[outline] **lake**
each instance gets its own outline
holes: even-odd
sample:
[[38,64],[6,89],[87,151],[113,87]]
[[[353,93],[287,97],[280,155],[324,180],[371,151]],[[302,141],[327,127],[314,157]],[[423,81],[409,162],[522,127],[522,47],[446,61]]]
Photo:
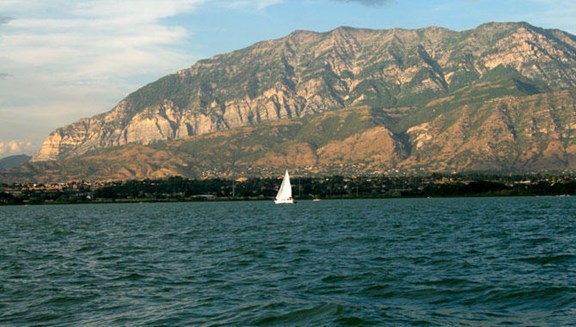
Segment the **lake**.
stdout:
[[404,199],[303,201],[293,205],[276,206],[271,201],[25,206],[0,207],[0,326],[90,326],[113,325],[148,326],[353,326],[380,325],[407,326],[458,325],[462,326],[529,325],[573,326],[576,321],[576,197]]

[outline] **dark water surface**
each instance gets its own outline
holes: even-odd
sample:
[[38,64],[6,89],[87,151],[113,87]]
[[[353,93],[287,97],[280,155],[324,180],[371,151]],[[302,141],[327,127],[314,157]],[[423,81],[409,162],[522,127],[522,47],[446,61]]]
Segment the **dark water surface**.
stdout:
[[541,326],[576,326],[576,197],[529,197],[525,198],[487,198],[303,201],[291,206],[277,206],[270,202],[231,202],[0,207],[0,326],[88,326],[117,325],[140,326],[277,326],[453,325],[462,326],[526,325]]

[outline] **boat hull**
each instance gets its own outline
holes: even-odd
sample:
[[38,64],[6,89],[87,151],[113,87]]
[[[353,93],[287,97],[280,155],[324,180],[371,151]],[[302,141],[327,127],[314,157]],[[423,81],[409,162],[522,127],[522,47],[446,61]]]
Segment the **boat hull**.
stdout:
[[274,200],[275,204],[293,204],[294,202],[293,198],[288,200]]

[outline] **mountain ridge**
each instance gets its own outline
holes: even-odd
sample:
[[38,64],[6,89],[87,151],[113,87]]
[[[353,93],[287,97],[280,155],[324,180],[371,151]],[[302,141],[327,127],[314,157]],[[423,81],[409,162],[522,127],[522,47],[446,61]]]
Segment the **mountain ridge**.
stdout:
[[[469,34],[483,34],[497,26],[499,30],[516,28],[516,34],[539,30],[526,23],[508,24],[481,24],[477,29],[458,32],[436,27],[414,30],[378,30],[339,28],[323,33],[303,32],[293,33],[283,38],[257,43],[253,46],[199,61],[191,67],[167,76],[136,91],[123,100],[110,112],[83,120],[56,131],[49,136],[43,147],[34,157],[34,161],[62,159],[93,149],[136,142],[144,144],[157,140],[178,139],[223,129],[258,123],[264,120],[294,117],[370,102],[374,105],[401,106],[419,103],[412,94],[449,92],[449,87],[456,89],[481,70],[478,63],[464,62],[463,69],[443,68],[451,58],[441,57],[445,41],[437,41],[440,34],[443,40],[449,35],[450,42],[465,40]],[[475,52],[473,41],[462,44],[469,53]],[[568,80],[571,87],[575,85],[573,68]],[[491,64],[491,70],[500,60],[509,63],[512,59],[506,57]],[[358,54],[361,45],[357,38],[362,38],[363,54]],[[304,65],[301,61],[310,56],[314,58]],[[368,61],[375,61],[376,65],[363,66]],[[378,60],[377,56],[387,56],[386,61]],[[423,94],[424,101],[432,96]],[[571,59],[576,58],[572,47]],[[390,82],[390,75],[398,81]],[[372,88],[377,95],[369,95]],[[475,37],[482,42],[492,42]],[[98,136],[98,129],[105,130]],[[146,119],[156,115],[155,120]]]
[[31,156],[21,154],[23,155],[15,155],[9,156],[2,158],[0,158],[0,169],[14,167],[26,162],[28,162],[31,158]]
[[[137,144],[144,147],[160,142],[189,142],[203,135],[249,127],[257,129],[272,122],[290,119],[305,121],[307,117],[354,108],[388,113],[369,118],[379,120],[378,124],[349,136],[358,140],[371,139],[376,144],[382,140],[380,162],[387,169],[461,170],[486,169],[505,171],[537,168],[562,170],[574,168],[572,148],[576,120],[572,115],[576,82],[576,37],[560,30],[539,28],[525,22],[515,23],[486,23],[475,28],[459,32],[439,27],[377,30],[340,27],[328,32],[296,31],[282,38],[259,42],[249,47],[198,61],[190,67],[164,77],[130,94],[111,110],[55,130],[46,139],[40,151],[34,156],[32,164],[47,161],[66,161],[109,148]],[[313,157],[334,160],[339,156],[353,161],[367,153],[351,155],[334,146],[325,148],[321,154],[314,146],[307,150]],[[538,162],[533,156],[549,158],[550,164],[518,164],[523,157]],[[556,96],[565,102],[562,107],[549,97]],[[499,153],[494,149],[507,145],[508,153]],[[275,161],[273,153],[258,159]],[[352,147],[347,152],[358,152],[363,147]],[[556,164],[552,157],[561,158],[562,165]],[[364,150],[372,153],[378,152],[369,146]],[[398,150],[389,152],[388,145]],[[474,150],[481,147],[489,150]]]

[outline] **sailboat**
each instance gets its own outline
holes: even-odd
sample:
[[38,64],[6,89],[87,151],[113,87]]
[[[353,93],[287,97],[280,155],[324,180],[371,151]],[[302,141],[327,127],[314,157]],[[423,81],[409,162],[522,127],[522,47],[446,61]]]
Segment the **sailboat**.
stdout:
[[292,196],[292,189],[290,179],[288,172],[286,169],[285,174],[283,180],[277,194],[274,202],[277,204],[290,204],[294,203],[294,200]]

